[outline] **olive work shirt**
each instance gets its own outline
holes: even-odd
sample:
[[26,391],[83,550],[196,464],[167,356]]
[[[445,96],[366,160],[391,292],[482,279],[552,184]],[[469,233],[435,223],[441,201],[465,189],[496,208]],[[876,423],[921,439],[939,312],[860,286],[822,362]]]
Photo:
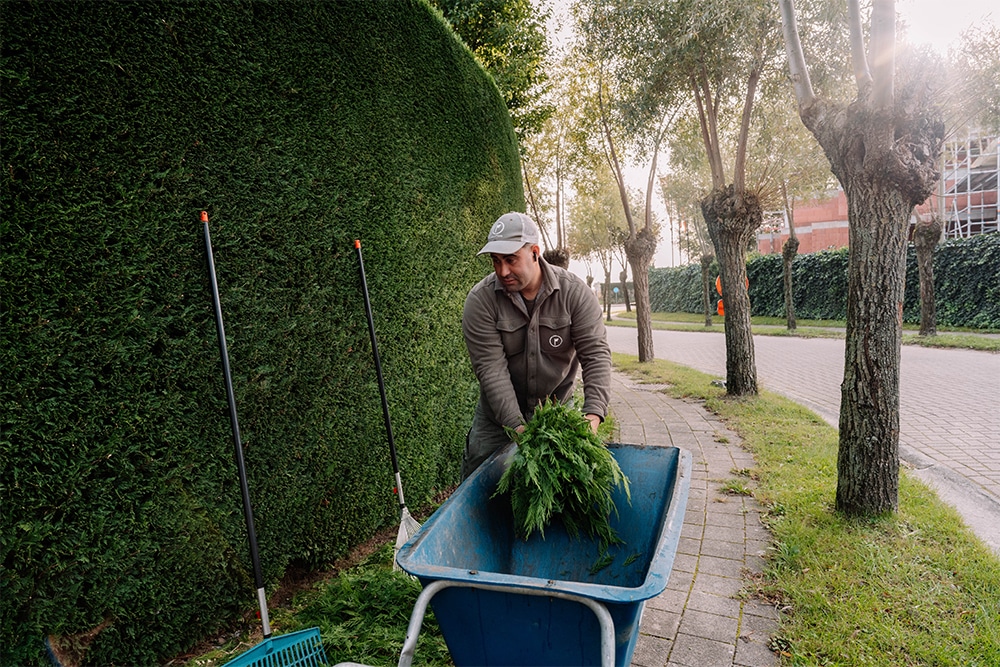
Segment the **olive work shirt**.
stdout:
[[[463,332],[472,366],[481,387],[477,417],[485,417],[503,434],[503,426],[515,428],[530,418],[535,408],[550,397],[564,403],[571,398],[578,370],[582,368],[584,395],[583,413],[605,418],[610,397],[611,359],[602,310],[594,293],[580,278],[566,270],[550,265],[540,258],[542,282],[530,316],[521,294],[507,292],[493,272],[471,289],[465,301],[462,323]],[[475,422],[469,440],[478,436]]]

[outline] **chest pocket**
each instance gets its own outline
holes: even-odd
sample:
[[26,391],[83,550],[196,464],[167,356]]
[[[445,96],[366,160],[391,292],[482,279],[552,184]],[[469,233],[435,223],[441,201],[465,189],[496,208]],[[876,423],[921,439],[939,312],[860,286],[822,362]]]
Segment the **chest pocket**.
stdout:
[[527,328],[527,322],[522,319],[499,319],[496,324],[497,330],[500,335],[504,350],[505,355],[509,358],[522,354],[525,348],[525,343]]
[[574,350],[570,335],[570,319],[566,317],[557,317],[553,318],[539,318],[539,340],[541,352],[547,357],[567,360],[573,357]]

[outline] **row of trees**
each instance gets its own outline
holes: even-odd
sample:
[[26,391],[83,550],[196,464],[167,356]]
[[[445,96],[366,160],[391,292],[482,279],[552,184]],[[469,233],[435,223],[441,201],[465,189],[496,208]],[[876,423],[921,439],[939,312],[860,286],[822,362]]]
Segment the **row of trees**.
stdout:
[[[903,264],[911,211],[933,192],[945,126],[967,122],[973,117],[998,122],[997,57],[982,58],[996,30],[969,35],[966,50],[954,56],[961,69],[950,69],[931,51],[904,47],[894,0],[875,0],[865,7],[857,0],[737,0],[646,2],[639,0],[579,0],[571,5],[576,39],[558,64],[543,54],[551,95],[541,123],[522,135],[524,174],[531,211],[548,230],[553,259],[565,260],[569,252],[598,261],[610,285],[615,248],[622,248],[634,278],[639,360],[653,359],[647,275],[660,233],[651,205],[657,186],[674,216],[689,223],[685,242],[706,266],[718,259],[726,308],[727,392],[734,397],[757,394],[757,384],[745,267],[747,252],[767,212],[783,211],[793,231],[783,251],[787,294],[792,294],[790,265],[797,251],[791,202],[830,188],[835,177],[847,195],[850,226],[849,296],[845,372],[841,408],[837,508],[851,514],[872,514],[895,510],[898,484],[898,404]],[[623,163],[626,157],[649,165],[645,192],[629,191]],[[658,177],[658,157],[666,150],[669,163]],[[794,307],[788,298],[788,326],[794,329]],[[568,207],[565,193],[575,193]]]

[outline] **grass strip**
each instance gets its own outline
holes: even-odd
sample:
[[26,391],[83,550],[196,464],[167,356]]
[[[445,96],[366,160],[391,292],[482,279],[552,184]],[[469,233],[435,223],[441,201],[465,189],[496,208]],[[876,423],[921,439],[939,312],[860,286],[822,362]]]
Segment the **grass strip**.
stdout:
[[1000,666],[1000,561],[966,528],[956,512],[938,499],[925,485],[905,473],[901,476],[898,514],[861,520],[849,519],[834,511],[838,432],[804,407],[765,391],[759,397],[736,400],[725,397],[724,390],[710,385],[712,377],[662,360],[640,364],[634,356],[614,354],[614,366],[644,382],[669,384],[670,395],[704,400],[707,409],[721,416],[740,437],[757,462],[754,470],[747,473],[758,481],[754,493],[765,509],[764,518],[775,539],[763,575],[752,582],[752,593],[774,601],[783,610],[779,633],[771,643],[789,665],[877,665]]
[[[904,323],[902,344],[927,347],[968,349],[993,352],[1000,352],[1000,337],[993,335],[999,333],[995,330],[941,329],[936,336],[921,336],[915,332],[920,327]],[[844,321],[826,320],[799,320],[795,331],[788,331],[783,318],[756,316],[751,319],[752,331],[754,335],[785,336],[804,338],[845,338]],[[652,329],[725,333],[725,318],[713,316],[713,327],[705,327],[704,315],[687,313],[652,313]],[[636,324],[636,312],[616,312],[609,325],[635,328]]]

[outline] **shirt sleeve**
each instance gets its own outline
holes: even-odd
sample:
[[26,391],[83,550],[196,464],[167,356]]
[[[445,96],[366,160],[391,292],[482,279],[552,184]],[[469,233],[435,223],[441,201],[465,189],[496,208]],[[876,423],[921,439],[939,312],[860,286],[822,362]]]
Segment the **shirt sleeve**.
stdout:
[[491,302],[488,288],[480,289],[478,285],[467,296],[464,307],[462,321],[463,334],[473,369],[478,381],[487,408],[492,410],[494,420],[504,426],[515,428],[521,424],[522,419],[500,333],[497,327],[497,310]]
[[583,414],[595,414],[604,419],[607,415],[608,406],[610,399],[611,373],[611,353],[607,339],[602,309],[595,295],[579,281],[572,287],[572,318],[571,333],[582,371],[584,399]]

